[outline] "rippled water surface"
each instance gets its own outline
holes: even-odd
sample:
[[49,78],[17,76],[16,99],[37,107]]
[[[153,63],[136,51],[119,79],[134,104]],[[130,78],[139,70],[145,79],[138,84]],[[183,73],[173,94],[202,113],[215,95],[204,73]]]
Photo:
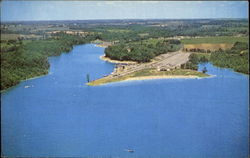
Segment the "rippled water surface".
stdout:
[[[234,72],[228,69],[221,69],[208,64],[199,65],[200,69],[206,66],[209,74],[215,75],[215,77],[199,79],[164,79],[141,81],[131,81],[115,83],[94,87],[86,86],[86,75],[90,73],[90,79],[96,79],[113,71],[114,65],[101,60],[98,57],[103,54],[104,49],[91,44],[77,46],[69,53],[56,57],[50,57],[51,66],[49,75],[23,82],[2,94],[2,151],[4,156],[24,156],[41,157],[48,156],[111,157],[135,157],[143,158],[147,157],[158,158],[168,157],[175,158],[185,157],[200,158],[236,158],[247,157],[248,153],[248,84],[248,76]],[[123,149],[133,149],[134,153],[127,152]],[[27,85],[34,86],[29,88],[23,88]]]

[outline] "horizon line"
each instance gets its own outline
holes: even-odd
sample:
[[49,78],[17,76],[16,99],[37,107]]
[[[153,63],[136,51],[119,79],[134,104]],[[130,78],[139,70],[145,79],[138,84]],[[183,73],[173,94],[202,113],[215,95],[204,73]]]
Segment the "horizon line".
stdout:
[[232,20],[245,19],[243,20],[247,19],[248,21],[249,17],[245,18],[240,17],[238,18],[141,18],[143,19],[137,18],[132,18],[116,19],[79,19],[75,20],[77,19],[71,20],[72,19],[58,20],[59,19],[55,20],[19,20],[5,21],[1,21],[1,23],[5,23],[18,22],[41,22],[58,21],[107,21],[124,20],[217,20],[215,19],[220,20]]

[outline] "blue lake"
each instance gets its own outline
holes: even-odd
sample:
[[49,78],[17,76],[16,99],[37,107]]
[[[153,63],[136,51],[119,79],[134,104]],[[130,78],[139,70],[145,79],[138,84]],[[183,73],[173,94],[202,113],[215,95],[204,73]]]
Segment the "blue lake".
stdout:
[[[248,95],[249,77],[229,70],[215,67],[208,63],[199,65],[199,70],[206,66],[209,74],[215,75],[214,77],[199,79],[165,79],[121,82],[92,87],[86,85],[86,75],[90,73],[90,79],[96,79],[113,72],[114,64],[100,60],[99,56],[103,54],[104,48],[96,47],[92,44],[77,45],[70,53],[65,53],[60,56],[50,58],[50,71],[49,75],[34,79],[25,81],[1,94],[2,134],[2,152],[4,156],[41,157],[49,156],[58,157],[124,157],[147,158],[242,158],[248,157],[249,142],[248,119],[249,112],[248,103]],[[127,152],[123,149],[134,149],[134,153]],[[27,85],[34,86],[29,88],[23,88]]]

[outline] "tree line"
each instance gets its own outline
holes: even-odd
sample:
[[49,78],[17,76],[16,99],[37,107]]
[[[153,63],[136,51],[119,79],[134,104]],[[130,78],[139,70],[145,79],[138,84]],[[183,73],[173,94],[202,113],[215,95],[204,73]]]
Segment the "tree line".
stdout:
[[236,42],[232,48],[228,50],[222,51],[224,50],[219,50],[212,53],[210,59],[213,64],[220,67],[227,68],[231,68],[238,72],[249,74],[249,56],[248,43],[240,42]]

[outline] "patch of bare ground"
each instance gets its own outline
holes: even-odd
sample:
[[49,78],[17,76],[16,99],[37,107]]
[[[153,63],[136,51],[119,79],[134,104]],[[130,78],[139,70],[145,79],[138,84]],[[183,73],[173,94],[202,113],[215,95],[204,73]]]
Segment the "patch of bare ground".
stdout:
[[190,50],[191,49],[200,49],[213,51],[221,49],[223,50],[230,49],[232,48],[233,44],[227,44],[229,43],[221,44],[207,44],[203,43],[205,44],[184,44],[184,49]]

